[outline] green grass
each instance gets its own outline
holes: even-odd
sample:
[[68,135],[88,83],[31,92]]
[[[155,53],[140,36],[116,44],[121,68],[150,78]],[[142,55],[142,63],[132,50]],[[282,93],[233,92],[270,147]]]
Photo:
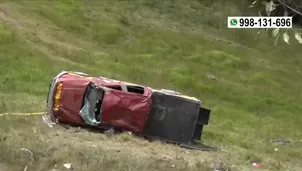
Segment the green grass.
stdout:
[[[58,73],[63,70],[75,70],[146,85],[156,88],[172,89],[201,99],[206,107],[212,109],[210,124],[204,128],[203,142],[216,146],[221,146],[231,153],[221,152],[191,152],[169,145],[150,143],[123,135],[110,137],[87,132],[78,133],[60,128],[48,128],[39,117],[21,117],[13,116],[0,118],[0,171],[2,166],[12,170],[22,170],[27,164],[30,170],[50,170],[70,161],[76,170],[211,170],[218,164],[225,164],[224,168],[234,166],[239,170],[249,170],[254,160],[261,160],[266,170],[286,170],[284,164],[292,170],[301,169],[302,150],[301,101],[300,88],[302,83],[300,70],[302,63],[300,45],[294,43],[290,45],[280,42],[276,47],[267,34],[263,34],[255,41],[257,30],[232,30],[226,28],[226,18],[230,15],[251,13],[246,8],[246,4],[240,1],[185,1],[117,1],[75,1],[4,1],[0,3],[0,112],[31,112],[44,111],[49,82]],[[290,145],[277,145],[264,140],[280,138],[295,141]],[[31,160],[20,148],[28,148],[33,152],[35,158]],[[92,148],[93,143],[97,148]]]

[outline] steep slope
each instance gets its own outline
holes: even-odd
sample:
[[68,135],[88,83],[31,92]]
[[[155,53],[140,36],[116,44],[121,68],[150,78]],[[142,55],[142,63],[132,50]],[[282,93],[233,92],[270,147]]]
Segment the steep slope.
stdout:
[[[262,35],[255,41],[256,30],[231,30],[226,28],[226,17],[244,11],[245,3],[239,4],[234,1],[217,1],[213,3],[209,1],[148,1],[139,0],[135,2],[125,1],[75,1],[67,0],[65,1],[1,1],[0,6],[0,112],[36,112],[45,110],[45,102],[50,79],[61,70],[75,70],[138,83],[158,88],[173,89],[202,99],[205,106],[213,110],[210,123],[205,129],[203,139],[205,143],[223,147],[227,151],[210,153],[185,151],[171,145],[153,144],[125,135],[107,138],[102,135],[70,129],[50,128],[43,124],[40,117],[24,117],[8,116],[0,118],[0,169],[6,167],[10,170],[23,169],[27,163],[31,170],[52,170],[54,166],[61,167],[62,163],[72,162],[76,170],[153,170],[198,170],[202,168],[212,170],[213,165],[224,164],[225,168],[233,165],[248,171],[253,161],[260,160],[267,170],[282,170],[286,167],[293,169],[301,168],[302,141],[301,122],[302,97],[300,93],[301,79],[301,46],[293,43],[289,46],[282,43],[276,46],[266,35]],[[291,140],[292,144],[280,145],[265,141],[279,138]],[[28,148],[35,154],[32,160],[19,148]],[[273,149],[278,147],[279,151]]]

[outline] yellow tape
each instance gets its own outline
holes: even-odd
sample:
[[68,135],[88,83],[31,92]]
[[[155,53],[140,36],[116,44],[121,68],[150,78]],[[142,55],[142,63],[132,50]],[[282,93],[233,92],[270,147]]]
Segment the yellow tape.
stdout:
[[6,116],[4,115],[11,116],[28,116],[43,115],[48,113],[46,112],[38,112],[34,113],[1,113],[0,116]]

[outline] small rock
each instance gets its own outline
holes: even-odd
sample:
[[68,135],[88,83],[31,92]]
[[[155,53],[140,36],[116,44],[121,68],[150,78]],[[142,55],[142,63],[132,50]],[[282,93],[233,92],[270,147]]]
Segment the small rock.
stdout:
[[274,148],[274,151],[278,151],[279,149],[278,148]]

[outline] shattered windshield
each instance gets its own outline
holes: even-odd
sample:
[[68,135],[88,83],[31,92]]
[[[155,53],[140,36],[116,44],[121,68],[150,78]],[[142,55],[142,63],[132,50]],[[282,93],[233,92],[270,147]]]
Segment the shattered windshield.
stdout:
[[104,90],[98,87],[97,87],[93,84],[89,84],[89,85],[84,96],[84,101],[82,109],[80,110],[80,114],[83,119],[86,123],[90,125],[95,126],[99,124],[101,120],[101,107],[104,91]]

